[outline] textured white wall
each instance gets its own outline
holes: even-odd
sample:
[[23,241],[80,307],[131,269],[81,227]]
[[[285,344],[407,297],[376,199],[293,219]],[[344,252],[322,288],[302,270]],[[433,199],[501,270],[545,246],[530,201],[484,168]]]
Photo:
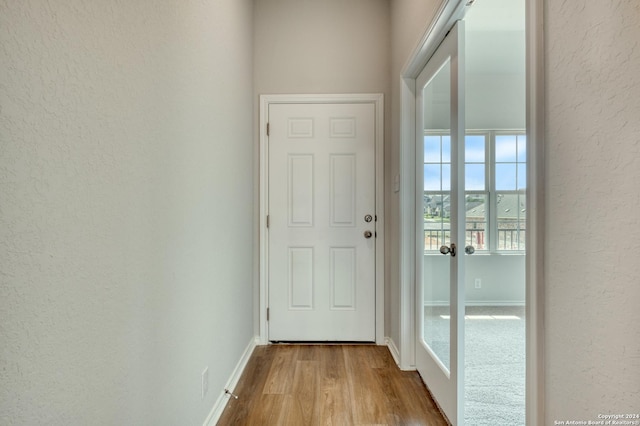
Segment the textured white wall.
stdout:
[[[0,425],[158,424],[202,424],[253,333],[251,297],[252,204],[252,4],[251,0],[98,2],[87,0],[53,2],[0,0],[0,393]],[[211,390],[203,402],[200,396],[200,373],[208,364]]]
[[640,248],[640,80],[640,3],[636,0],[619,0],[614,2],[546,1],[546,144],[547,154],[545,185],[547,193],[546,272],[546,424],[553,424],[554,420],[594,420],[598,414],[640,413],[640,263],[637,258]]

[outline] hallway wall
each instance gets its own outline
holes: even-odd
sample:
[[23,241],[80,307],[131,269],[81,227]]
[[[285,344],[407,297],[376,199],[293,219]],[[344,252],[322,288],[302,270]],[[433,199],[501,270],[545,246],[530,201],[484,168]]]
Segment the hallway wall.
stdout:
[[[390,38],[389,0],[334,0],[312,1],[286,0],[260,0],[255,2],[254,60],[255,170],[259,170],[259,131],[258,127],[259,96],[263,94],[380,93],[385,94],[385,135],[390,135],[390,88],[389,84]],[[258,223],[259,195],[258,175],[255,179],[255,223]],[[258,283],[256,283],[254,299],[258,307]],[[389,139],[385,136],[385,158],[388,153]],[[256,271],[257,276],[258,247],[255,247]],[[385,186],[388,190],[389,180],[385,170]],[[258,335],[258,323],[256,318],[255,329]]]
[[640,68],[640,4],[635,0],[578,3],[546,1],[545,5],[546,71],[546,219],[547,223],[545,251],[546,309],[546,425],[558,420],[598,420],[598,414],[638,413],[640,406],[640,264],[637,259],[640,248],[640,228],[638,218],[640,207],[640,82],[637,72]]
[[[187,425],[202,424],[253,335],[251,298],[252,202],[252,0],[98,2],[86,0],[55,2],[0,0],[0,339],[0,425]],[[201,401],[201,372],[209,366],[209,394]]]
[[[432,21],[439,6],[440,1],[406,0],[391,0],[391,42],[392,46],[391,73],[391,135],[385,165],[390,182],[400,173],[400,81],[401,72],[431,21]],[[400,265],[400,193],[391,190],[387,194],[387,215],[388,223],[387,227],[389,254],[387,262],[388,312],[388,335],[393,341],[396,347],[400,349],[403,344],[402,338],[412,339],[412,336],[403,336],[401,330],[401,317],[408,318],[401,310]],[[412,353],[409,358],[414,358]]]

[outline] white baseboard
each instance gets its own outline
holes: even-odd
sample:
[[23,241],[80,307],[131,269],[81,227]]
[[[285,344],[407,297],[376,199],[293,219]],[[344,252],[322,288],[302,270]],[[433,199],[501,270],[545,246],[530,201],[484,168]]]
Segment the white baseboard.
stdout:
[[385,337],[385,343],[389,350],[396,364],[400,370],[405,371],[415,371],[415,366],[412,365],[403,367],[400,362],[400,351],[391,337]]
[[[259,337],[253,337],[250,341],[233,371],[224,389],[228,389],[229,391],[233,392],[250,358],[255,348],[258,344]],[[223,390],[218,397],[211,411],[204,422],[203,426],[215,426],[220,418],[229,399],[229,397]]]
[[385,343],[389,350],[392,356],[392,357],[397,365],[400,365],[400,356],[399,351],[395,343],[391,337],[385,337]]

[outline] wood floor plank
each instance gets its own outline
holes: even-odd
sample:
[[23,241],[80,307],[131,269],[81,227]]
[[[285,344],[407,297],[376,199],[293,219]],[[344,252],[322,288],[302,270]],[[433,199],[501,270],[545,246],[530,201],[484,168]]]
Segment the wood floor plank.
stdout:
[[424,424],[429,425],[446,426],[447,422],[445,421],[430,397],[427,390],[422,383],[419,377],[415,381],[416,375],[411,372],[394,371],[390,369],[379,369],[376,371],[380,384],[386,388],[385,394],[388,401],[390,413],[393,413],[393,421],[397,424]]
[[301,361],[319,361],[324,351],[322,349],[324,345],[314,344],[307,345],[298,345],[298,352],[297,359]]
[[285,394],[290,393],[293,382],[293,378],[295,371],[295,363],[297,360],[298,346],[294,345],[283,345],[273,352],[274,354],[269,373],[263,388],[263,394]]
[[343,350],[347,371],[347,375],[350,385],[350,390],[352,401],[352,407],[354,420],[356,425],[388,424],[389,420],[390,412],[388,405],[388,401],[385,396],[384,389],[380,386],[372,367],[371,358],[374,346],[355,346],[353,347],[347,347]]
[[[288,407],[284,404],[286,395],[278,394],[261,394],[257,401],[256,408],[250,411],[245,419],[240,420],[236,423],[224,423],[224,424],[233,425],[270,426],[284,424],[282,421],[283,415]],[[218,425],[223,424],[219,422]]]
[[296,409],[300,414],[300,422],[296,423],[302,425],[311,425],[317,423],[319,415],[320,386],[319,361],[297,361],[295,369],[292,393],[293,399]]
[[273,425],[295,425],[306,426],[310,424],[303,414],[302,409],[295,396],[290,394],[282,396],[284,397],[281,409],[278,417],[278,421]]
[[326,346],[320,355],[321,371],[323,378],[328,379],[338,379],[342,378],[345,379],[347,375],[345,360],[342,346],[336,345],[332,345],[330,346]]
[[447,426],[446,422],[438,410],[417,373],[400,371],[386,347],[370,345],[271,345],[256,348],[235,390],[239,400],[231,399],[218,422],[220,426],[264,425],[275,426],[309,426],[420,425]]
[[349,381],[345,378],[331,378],[325,377],[322,382],[320,406],[319,425],[329,425],[333,426],[350,425],[354,424],[352,405],[350,393]]

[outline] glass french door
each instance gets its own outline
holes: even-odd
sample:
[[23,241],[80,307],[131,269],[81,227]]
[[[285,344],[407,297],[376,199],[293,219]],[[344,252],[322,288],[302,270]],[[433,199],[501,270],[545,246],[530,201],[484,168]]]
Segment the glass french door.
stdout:
[[[464,168],[465,160],[464,137],[465,133],[464,104],[464,22],[458,21],[438,48],[416,80],[416,142],[417,192],[416,196],[417,264],[416,278],[417,288],[416,367],[439,405],[453,425],[463,424],[464,415],[464,329],[465,213]],[[429,256],[429,268],[424,267],[426,256]]]

